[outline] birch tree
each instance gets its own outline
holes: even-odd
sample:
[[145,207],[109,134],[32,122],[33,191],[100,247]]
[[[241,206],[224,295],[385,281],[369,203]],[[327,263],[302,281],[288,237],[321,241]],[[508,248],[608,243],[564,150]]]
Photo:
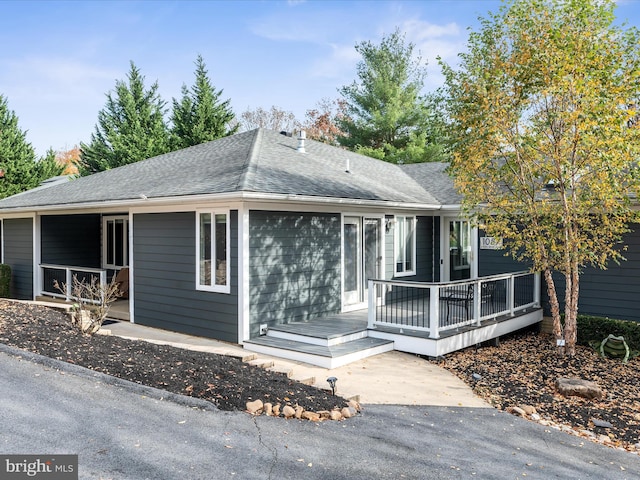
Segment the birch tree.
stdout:
[[[451,167],[457,189],[464,194],[464,210],[492,236],[502,237],[510,253],[517,259],[530,262],[534,271],[543,272],[559,351],[572,356],[575,352],[580,273],[586,265],[605,269],[609,263],[624,260],[623,237],[636,217],[631,200],[637,193],[639,183],[640,129],[636,123],[640,85],[639,35],[636,29],[615,26],[614,0],[513,0],[505,3],[499,11],[481,20],[481,29],[470,34],[467,53],[461,54],[459,68],[443,65],[454,146]],[[564,304],[564,325],[561,321],[559,296],[554,281],[554,272],[559,272],[565,279]]]

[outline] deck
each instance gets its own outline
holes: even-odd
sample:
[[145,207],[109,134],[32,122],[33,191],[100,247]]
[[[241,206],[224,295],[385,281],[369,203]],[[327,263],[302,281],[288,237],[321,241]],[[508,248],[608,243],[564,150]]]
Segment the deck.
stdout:
[[249,350],[331,368],[392,349],[433,357],[439,357],[457,350],[485,342],[540,322],[543,316],[539,298],[539,277],[527,271],[457,282],[435,283],[397,282],[377,280],[369,282],[369,308],[346,313],[330,315],[313,320],[271,326],[265,335],[245,341],[244,346]]

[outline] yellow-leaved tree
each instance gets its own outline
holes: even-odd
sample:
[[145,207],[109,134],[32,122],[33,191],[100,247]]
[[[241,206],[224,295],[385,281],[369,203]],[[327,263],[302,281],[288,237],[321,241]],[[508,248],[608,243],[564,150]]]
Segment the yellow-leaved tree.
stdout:
[[[575,354],[580,271],[587,265],[605,269],[609,262],[623,260],[624,248],[621,242],[636,217],[633,206],[640,183],[640,129],[637,122],[640,93],[640,43],[637,29],[615,24],[613,0],[513,0],[504,3],[499,11],[481,20],[481,29],[470,34],[467,52],[460,55],[459,67],[443,66],[451,127],[450,135],[455,141],[450,169],[457,188],[464,195],[464,211],[492,236],[502,237],[508,250],[516,259],[530,263],[534,271],[542,272],[546,283],[559,351],[571,355]],[[563,325],[553,272],[559,272],[565,280]]]

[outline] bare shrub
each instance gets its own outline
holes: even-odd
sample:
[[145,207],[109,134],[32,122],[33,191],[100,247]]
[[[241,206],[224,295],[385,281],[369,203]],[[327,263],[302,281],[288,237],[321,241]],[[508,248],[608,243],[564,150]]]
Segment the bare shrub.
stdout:
[[[100,283],[96,277],[92,277],[89,282],[81,281],[74,275],[72,280],[71,291],[71,297],[74,302],[73,306],[70,312],[71,322],[75,326],[83,333],[92,335],[99,330],[107,316],[109,311],[110,305],[121,296],[120,286],[119,282],[115,282],[115,276],[110,283]],[[63,283],[62,286],[55,280],[54,287],[66,295],[67,289],[67,285]]]

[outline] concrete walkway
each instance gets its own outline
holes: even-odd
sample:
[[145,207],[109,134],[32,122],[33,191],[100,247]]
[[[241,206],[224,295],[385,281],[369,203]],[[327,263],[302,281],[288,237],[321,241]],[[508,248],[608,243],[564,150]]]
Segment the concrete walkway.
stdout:
[[142,326],[127,322],[116,322],[104,326],[100,333],[114,335],[125,338],[141,340],[188,349],[238,357],[245,361],[289,375],[294,379],[315,385],[322,388],[328,388],[327,378],[333,376],[337,378],[337,393],[348,398],[358,398],[362,404],[424,405],[435,406],[490,407],[485,401],[476,396],[466,384],[449,372],[415,355],[394,351],[381,354],[334,369],[327,369],[303,363],[248,352],[238,345]]

